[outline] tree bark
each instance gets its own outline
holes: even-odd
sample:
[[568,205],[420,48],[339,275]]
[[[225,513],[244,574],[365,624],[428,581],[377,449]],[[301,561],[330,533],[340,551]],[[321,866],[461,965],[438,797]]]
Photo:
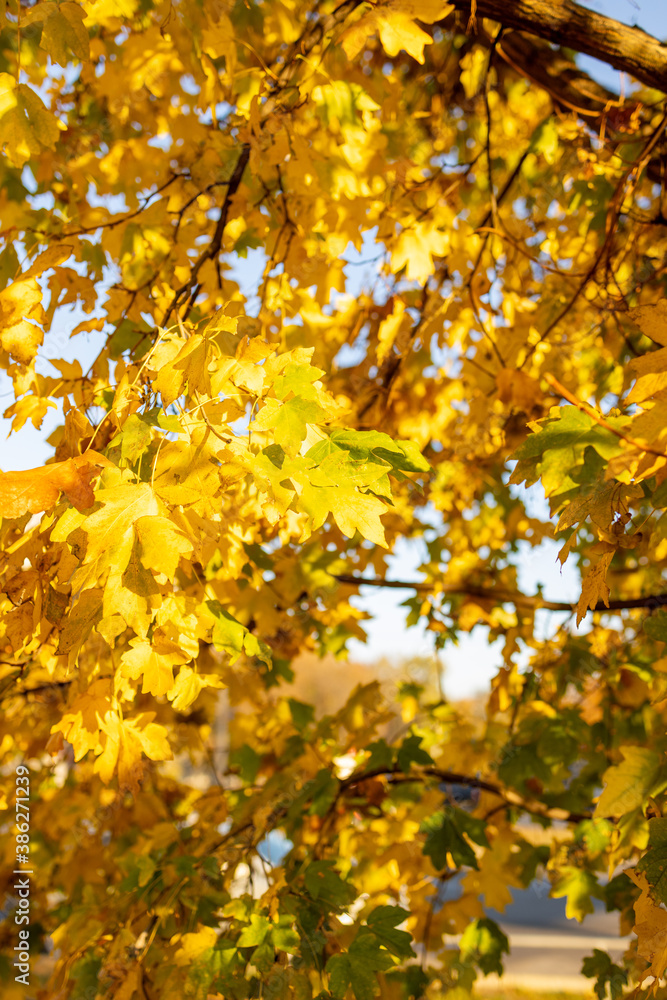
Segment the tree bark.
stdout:
[[[476,17],[493,19],[504,27],[527,32],[551,42],[594,57],[631,76],[650,87],[667,93],[667,45],[637,27],[632,27],[583,7],[570,0],[476,0]],[[470,15],[470,0],[451,0],[455,8]]]
[[[445,594],[489,600],[497,604],[510,603],[516,606],[555,611],[572,612],[577,609],[577,602],[560,602],[543,599],[540,595],[526,595],[516,592],[505,591],[499,588],[486,588],[469,586],[448,589]],[[334,578],[342,583],[357,586],[366,586],[390,589],[409,589],[421,593],[433,593],[434,584],[425,582],[396,581],[379,578],[366,578],[351,574],[333,574]],[[611,599],[608,605],[601,601],[592,610],[596,612],[609,613],[620,610],[642,609],[653,610],[667,605],[667,593],[636,598],[618,599]]]

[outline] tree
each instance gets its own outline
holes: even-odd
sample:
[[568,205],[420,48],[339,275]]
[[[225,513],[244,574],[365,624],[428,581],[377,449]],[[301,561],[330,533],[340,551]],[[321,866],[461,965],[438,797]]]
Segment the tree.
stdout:
[[[602,995],[621,996],[624,983],[657,983],[667,964],[665,849],[667,617],[667,343],[665,201],[667,54],[658,40],[564,0],[516,2],[221,0],[45,0],[7,7],[0,36],[2,216],[0,361],[15,398],[6,411],[16,433],[57,413],[53,460],[38,469],[0,474],[2,625],[0,740],[5,808],[2,888],[11,914],[1,933],[7,996],[26,995],[20,956],[54,943],[51,980],[38,996],[68,998],[420,997],[434,977],[456,997],[467,996],[477,975],[500,970],[508,941],[485,911],[508,903],[508,886],[528,886],[541,865],[577,920],[601,897],[638,936],[620,967],[598,951],[584,963]],[[398,539],[422,540],[429,552],[409,603],[411,624],[425,619],[438,649],[481,624],[505,644],[483,727],[413,683],[403,689],[403,727],[391,740],[377,686],[359,687],[337,714],[322,717],[280,690],[299,651],[344,653],[347,639],[364,634],[354,599],[361,581],[385,588],[387,559]],[[577,605],[520,592],[517,553],[556,538],[583,578]],[[634,76],[619,98],[581,70],[574,49]],[[220,688],[232,705],[227,768],[210,768]],[[569,831],[550,848],[532,843],[521,818]],[[186,760],[208,766],[212,784],[203,790],[185,777]],[[524,483],[545,491],[551,510],[529,514]],[[285,857],[271,865],[266,845],[270,832],[282,833]],[[546,611],[566,613],[545,640]],[[451,797],[453,785],[476,790],[469,802]],[[456,875],[456,889],[442,906],[440,888]]]

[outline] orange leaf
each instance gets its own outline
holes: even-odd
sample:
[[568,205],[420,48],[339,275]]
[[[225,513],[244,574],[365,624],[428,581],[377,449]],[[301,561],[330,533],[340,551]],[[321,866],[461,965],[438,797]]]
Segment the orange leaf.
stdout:
[[61,492],[65,494],[70,502],[80,511],[93,505],[94,493],[90,481],[101,467],[109,467],[114,464],[97,452],[92,450],[62,462],[24,471],[0,473],[0,516],[7,518],[17,518],[26,513],[35,513],[47,510],[56,503]]

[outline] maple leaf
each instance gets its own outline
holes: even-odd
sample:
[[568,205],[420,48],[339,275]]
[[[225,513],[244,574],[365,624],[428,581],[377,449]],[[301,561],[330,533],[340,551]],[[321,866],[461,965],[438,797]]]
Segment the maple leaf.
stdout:
[[552,409],[549,417],[532,424],[533,431],[516,451],[514,457],[518,460],[510,481],[514,483],[525,482],[529,485],[540,479],[548,496],[553,496],[557,505],[560,496],[578,485],[574,477],[583,463],[587,448],[593,448],[603,459],[608,459],[620,453],[622,449],[619,441],[610,430],[597,424],[592,416],[573,406]]
[[22,24],[26,27],[35,23],[43,25],[40,42],[40,46],[46,50],[54,61],[63,67],[70,62],[70,52],[81,61],[87,61],[90,53],[88,32],[83,23],[87,13],[77,4],[68,0],[58,3],[53,0],[45,0],[24,15]]
[[92,507],[95,499],[91,481],[103,468],[114,467],[112,463],[104,456],[92,450],[67,460],[42,467],[19,472],[0,473],[0,517],[15,518],[27,513],[37,513],[48,510],[57,502],[59,496],[62,492],[76,509],[82,511]]
[[179,947],[175,955],[175,961],[177,965],[188,965],[202,955],[202,954],[215,945],[218,936],[215,928],[202,925],[197,931],[186,933],[179,938]]
[[388,55],[395,56],[403,49],[420,63],[424,62],[423,52],[425,45],[432,43],[432,38],[415,23],[416,18],[428,24],[445,17],[452,8],[451,4],[437,0],[427,0],[421,3],[416,0],[388,0],[388,2],[377,4],[354,25],[346,30],[341,37],[340,41],[349,59],[354,59],[359,53],[370,35],[378,31],[384,48]]
[[25,271],[20,274],[19,281],[25,281],[30,278],[35,278],[40,276],[48,270],[61,264],[71,256],[74,250],[74,245],[70,243],[62,243],[49,246],[36,257]]
[[636,867],[636,871],[644,874],[650,886],[650,892],[653,899],[659,903],[664,903],[667,895],[667,870],[666,866],[667,826],[667,820],[661,817],[654,817],[649,820],[649,847],[646,854],[642,857]]
[[14,166],[22,167],[32,155],[40,153],[45,149],[53,149],[58,141],[60,130],[60,123],[46,107],[38,95],[27,84],[17,84],[15,78],[6,73],[0,73],[0,144],[5,147],[7,157]]
[[177,646],[164,640],[155,640],[151,643],[143,639],[130,640],[131,649],[125,652],[121,658],[121,670],[132,678],[142,677],[142,692],[152,694],[156,697],[170,693],[174,685],[173,668],[187,660],[188,656]]
[[130,719],[121,719],[117,712],[109,710],[100,719],[101,742],[94,768],[105,784],[109,783],[117,768],[120,788],[137,792],[144,768],[142,754],[155,761],[170,760],[173,756],[164,727],[152,721],[156,713],[142,713]]
[[164,346],[174,355],[171,360],[165,362],[159,354],[155,359],[155,363],[159,366],[154,385],[156,391],[160,392],[165,407],[172,403],[181,394],[187,384],[189,392],[199,391],[209,396],[211,392],[210,379],[208,369],[211,358],[210,346],[207,339],[194,335],[178,349],[178,342]]
[[97,589],[84,592],[71,609],[68,615],[60,622],[61,630],[56,654],[70,654],[73,650],[75,655],[88,637],[92,629],[101,621],[103,615],[102,590]]
[[516,841],[510,829],[500,829],[491,839],[491,848],[483,852],[477,859],[477,868],[468,872],[462,880],[465,890],[484,895],[486,906],[501,912],[514,900],[509,887],[520,888],[520,884],[510,865],[512,850]]
[[502,954],[510,951],[509,942],[506,936],[494,921],[487,918],[477,918],[468,925],[461,939],[460,946],[462,957],[469,958],[474,957],[485,975],[494,972],[499,975],[503,974]]
[[406,267],[405,277],[409,280],[413,280],[423,283],[434,271],[433,257],[446,255],[449,245],[449,239],[447,235],[439,230],[431,223],[418,222],[414,226],[404,229],[399,238],[392,256],[392,269],[395,273]]
[[617,817],[642,806],[649,796],[656,794],[667,786],[667,777],[659,754],[652,750],[638,746],[625,746],[620,748],[624,758],[622,762],[607,769],[603,776],[605,786],[596,806],[596,815],[603,817]]
[[612,545],[601,544],[598,548],[600,550],[597,560],[584,577],[582,583],[582,592],[577,607],[576,621],[577,625],[583,620],[589,608],[595,608],[599,602],[603,602],[609,608],[609,588],[606,582],[607,572],[615,551]]
[[581,922],[587,914],[594,912],[593,896],[599,896],[600,892],[597,880],[591,872],[572,866],[566,866],[559,871],[557,879],[550,894],[555,898],[566,898],[566,917]]
[[[626,399],[626,404],[639,403],[645,403],[658,393],[662,392],[667,386],[667,346],[656,351],[652,351],[643,356],[633,359],[630,365],[630,370],[636,377],[636,381]],[[651,327],[653,333],[657,335],[655,329]]]
[[625,873],[641,891],[641,896],[634,902],[635,920],[634,930],[637,936],[637,952],[651,964],[640,976],[641,982],[649,976],[654,976],[658,981],[662,978],[667,967],[667,912],[650,898],[650,887],[644,874],[628,869]]
[[663,347],[667,347],[667,301],[662,298],[655,303],[638,306],[628,312],[627,318],[637,325],[646,336]]
[[30,363],[43,339],[43,331],[38,324],[44,320],[44,312],[42,308],[42,293],[35,277],[27,273],[0,292],[0,319],[3,328],[0,336],[3,348],[24,364]]
[[167,695],[175,710],[182,713],[186,712],[195,701],[204,687],[222,687],[222,680],[214,675],[201,675],[188,666],[182,666],[179,672],[174,685]]
[[523,371],[504,368],[497,374],[497,382],[499,397],[503,402],[511,402],[526,413],[530,413],[541,403],[543,396],[537,381]]
[[162,513],[162,507],[149,485],[143,484],[113,486],[98,490],[94,498],[101,505],[80,521],[80,526],[87,536],[88,540],[85,557],[73,578],[72,583],[76,591],[95,584],[109,569],[121,574],[127,567],[134,544],[135,532],[134,524],[142,517],[155,516]]
[[169,580],[174,578],[180,558],[192,555],[193,543],[169,518],[160,516],[141,516],[133,523],[139,543],[141,561],[145,568],[165,575]]
[[139,542],[135,539],[126,565],[120,569],[114,565],[111,566],[104,589],[103,611],[106,618],[117,614],[141,637],[146,637],[152,617],[151,611],[159,595],[159,589],[151,572],[144,567],[140,557]]
[[111,703],[112,687],[110,680],[100,679],[92,682],[86,690],[75,698],[70,708],[60,721],[51,727],[51,733],[60,732],[73,747],[75,760],[80,760],[89,750],[95,750],[99,742],[100,719],[109,711]]
[[383,528],[380,519],[386,508],[385,504],[374,496],[361,493],[350,487],[313,487],[306,485],[299,498],[299,505],[308,515],[309,519],[303,538],[307,537],[313,531],[322,526],[329,513],[332,513],[337,525],[348,537],[352,537],[358,529],[362,536],[379,545],[387,547]]

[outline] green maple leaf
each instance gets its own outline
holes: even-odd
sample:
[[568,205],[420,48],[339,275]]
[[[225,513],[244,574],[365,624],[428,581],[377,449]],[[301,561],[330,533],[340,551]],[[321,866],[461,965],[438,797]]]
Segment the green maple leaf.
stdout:
[[566,898],[566,916],[581,922],[586,914],[595,912],[592,897],[601,898],[601,889],[594,874],[585,869],[567,866],[560,870],[558,879],[551,891],[552,898]]
[[385,971],[393,966],[393,960],[390,954],[382,948],[377,938],[365,928],[362,928],[346,953],[332,956],[327,963],[326,969],[329,976],[329,988],[334,997],[344,997],[347,989],[351,988],[357,1000],[373,1000],[378,991],[377,972]]
[[[593,447],[600,457],[607,460],[620,452],[621,446],[618,439],[610,430],[599,425],[587,414],[572,405],[559,408],[557,416],[548,418],[531,425],[534,431],[516,451],[512,457],[518,461],[510,479],[510,483],[532,485],[540,478],[547,496],[558,497],[579,486],[572,473],[583,463],[584,453],[587,447]],[[609,420],[614,425],[623,426],[623,420]],[[551,507],[559,504],[556,498]]]
[[503,974],[502,956],[503,952],[509,954],[509,940],[493,920],[486,918],[473,920],[466,928],[459,944],[462,960],[472,959],[479,967],[485,975],[494,972],[499,975]]
[[419,766],[433,766],[435,762],[431,756],[421,747],[422,738],[414,734],[405,738],[397,754],[397,763],[402,772],[408,773],[413,763]]
[[627,971],[623,969],[612,961],[607,953],[595,948],[592,956],[585,957],[582,964],[582,975],[591,978],[596,978],[595,991],[598,1000],[606,1000],[608,985],[611,1000],[620,1000],[624,993],[624,988],[627,984],[628,975]]
[[137,413],[130,415],[123,426],[123,430],[110,441],[110,447],[116,447],[120,445],[122,458],[128,462],[133,463],[139,456],[145,452],[151,441],[151,425]]
[[260,914],[252,914],[250,918],[250,925],[243,929],[237,943],[239,947],[256,947],[263,943],[270,931],[272,926],[271,922],[267,918]]
[[295,396],[281,406],[275,425],[275,441],[290,455],[296,455],[306,435],[308,423],[317,423],[325,418],[325,412],[319,404],[312,400],[305,399],[300,396]]
[[333,908],[338,908],[349,904],[356,897],[356,892],[353,886],[343,880],[335,869],[333,861],[318,861],[310,864],[305,871],[304,876],[305,885],[308,892],[314,900],[319,901]]
[[434,814],[422,824],[422,832],[426,832],[427,836],[424,848],[424,853],[431,858],[434,866],[439,872],[447,868],[449,854],[457,867],[463,865],[478,869],[478,864],[474,851],[463,835],[454,817],[460,811],[449,809]]
[[411,945],[411,936],[408,932],[396,929],[398,924],[404,921],[410,914],[401,908],[393,906],[381,906],[374,909],[367,918],[367,925],[382,945],[393,954],[400,958],[406,958],[414,955],[414,951]]

